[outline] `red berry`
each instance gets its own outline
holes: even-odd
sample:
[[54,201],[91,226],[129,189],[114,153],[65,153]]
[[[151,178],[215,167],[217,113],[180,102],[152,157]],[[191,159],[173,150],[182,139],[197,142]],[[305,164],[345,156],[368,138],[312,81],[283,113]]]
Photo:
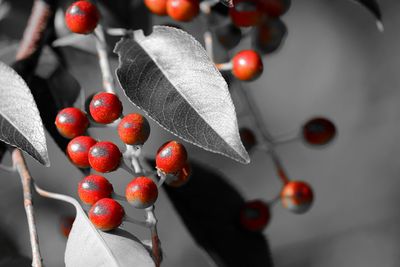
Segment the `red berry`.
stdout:
[[157,15],[162,16],[167,15],[167,10],[166,6],[167,0],[144,0],[144,2],[147,8],[153,13]]
[[89,175],[80,181],[78,185],[78,195],[82,202],[88,205],[92,205],[101,199],[106,198],[110,198],[113,191],[113,187],[111,183],[104,177],[99,175]]
[[260,76],[263,71],[263,64],[261,58],[258,53],[253,50],[244,50],[239,52],[234,56],[233,61],[233,67],[232,72],[235,77],[240,80],[247,81],[254,80]]
[[64,237],[68,237],[72,228],[73,224],[75,220],[75,217],[69,216],[65,216],[67,217],[62,217],[60,221],[60,228],[61,232]]
[[252,36],[252,42],[253,46],[258,50],[263,53],[271,53],[275,51],[280,47],[283,40],[287,33],[287,29],[284,23],[278,18],[270,18],[265,20],[259,25],[258,25]]
[[118,147],[114,143],[106,141],[98,142],[89,150],[89,162],[91,167],[97,171],[102,173],[114,171],[119,167],[122,155]]
[[175,173],[183,168],[187,160],[187,153],[185,147],[181,144],[175,141],[170,141],[165,143],[161,146],[157,152],[156,159],[156,167],[160,170],[166,173]]
[[153,181],[153,180],[147,177],[138,177],[134,179],[127,185],[125,193],[127,201],[136,208],[141,209],[147,208],[153,205],[157,199],[158,195],[158,190],[157,186]]
[[125,212],[122,206],[116,201],[110,198],[103,198],[95,203],[91,208],[89,212],[89,218],[96,228],[105,231],[113,230],[114,229],[121,225],[122,222],[125,215]]
[[150,126],[146,118],[139,114],[135,113],[132,113],[125,116],[120,122],[118,126],[118,133],[120,138],[125,144],[134,145],[140,145],[144,144],[147,140],[150,134]]
[[256,138],[254,134],[250,129],[246,128],[241,128],[239,131],[240,137],[243,144],[246,150],[249,151],[253,148],[254,148],[257,143],[257,142]]
[[90,167],[89,161],[88,158],[88,154],[91,147],[96,144],[96,140],[88,136],[79,136],[77,137],[76,137],[70,141],[67,147],[67,155],[72,163],[78,167],[82,168],[86,168]]
[[190,21],[195,17],[198,15],[200,9],[199,8],[199,1],[197,0],[167,0],[166,6],[168,15],[173,19],[179,21],[186,22]]
[[262,12],[259,10],[258,5],[259,0],[234,0],[234,7],[229,9],[229,14],[233,23],[237,26],[240,27],[247,27],[257,25],[260,21],[262,17]]
[[324,145],[330,143],[336,135],[336,128],[334,124],[329,120],[324,118],[319,117],[309,120],[303,127],[303,138],[308,144],[313,145]]
[[121,116],[123,107],[121,102],[118,97],[114,94],[105,92],[102,92],[95,95],[92,99],[89,106],[91,117],[92,115],[93,120],[99,123],[106,124],[113,122]]
[[264,12],[270,17],[278,17],[283,15],[289,9],[291,4],[291,0],[260,0],[259,8]]
[[66,12],[65,17],[65,21],[67,26],[72,32],[82,34],[88,34],[94,31],[98,23],[100,16],[99,12],[96,6],[92,3],[88,1],[78,1],[69,6]]
[[270,220],[270,213],[269,206],[263,202],[259,200],[256,200],[245,203],[240,212],[240,223],[243,228],[250,231],[262,231],[268,224]]
[[304,213],[309,210],[313,202],[313,192],[311,188],[307,183],[299,181],[291,181],[285,185],[281,193],[281,197],[282,205],[287,209],[295,213],[299,214]]
[[59,112],[56,118],[55,123],[58,130],[60,134],[67,138],[71,139],[75,137],[79,136],[85,133],[89,125],[88,119],[85,114],[80,109],[72,107],[63,109]]
[[178,187],[182,186],[187,183],[190,177],[191,173],[191,168],[189,164],[190,163],[186,163],[183,168],[176,173],[172,175],[168,175],[166,182],[169,186],[174,187]]

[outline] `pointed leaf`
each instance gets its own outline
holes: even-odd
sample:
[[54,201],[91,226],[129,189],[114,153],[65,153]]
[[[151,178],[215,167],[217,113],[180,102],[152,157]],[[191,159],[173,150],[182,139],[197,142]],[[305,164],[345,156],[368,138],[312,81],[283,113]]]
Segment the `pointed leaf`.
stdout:
[[48,156],[46,141],[42,122],[35,102],[30,90],[23,79],[11,68],[0,61],[0,97],[1,101],[0,108],[0,139],[6,143],[19,148],[26,152],[42,164],[49,166],[50,164]]
[[243,163],[248,163],[250,159],[240,140],[235,110],[225,81],[215,66],[210,60],[202,46],[189,34],[176,28],[163,26],[155,26],[151,35],[145,37],[142,31],[135,31],[133,35],[122,38],[117,44],[114,51],[119,55],[120,64],[117,70],[117,77],[127,97],[136,105],[167,130],[189,142],[210,151],[225,155]]
[[154,262],[143,244],[133,235],[121,229],[117,229],[109,232],[103,232],[95,228],[78,202],[72,197],[65,195],[47,192],[35,185],[36,192],[45,197],[56,199],[72,204],[76,210],[76,217],[68,237],[65,255],[65,263],[66,267],[119,267],[132,266],[151,267],[155,266]]
[[375,0],[352,0],[355,2],[360,4],[366,8],[374,15],[377,20],[377,25],[380,30],[383,30],[382,20],[382,16],[380,8],[378,2]]

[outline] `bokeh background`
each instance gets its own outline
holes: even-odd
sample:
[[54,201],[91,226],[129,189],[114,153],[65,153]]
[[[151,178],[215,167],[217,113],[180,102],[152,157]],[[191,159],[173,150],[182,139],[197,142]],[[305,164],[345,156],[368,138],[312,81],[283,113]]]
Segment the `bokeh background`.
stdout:
[[[282,145],[278,151],[291,178],[309,182],[313,186],[316,196],[313,208],[305,215],[295,215],[283,209],[279,203],[273,207],[273,217],[269,226],[264,232],[270,243],[275,265],[279,267],[382,266],[400,266],[400,210],[399,205],[400,137],[400,76],[397,72],[400,68],[400,38],[398,32],[400,25],[400,1],[381,0],[385,29],[383,33],[378,32],[372,17],[366,10],[348,0],[317,0],[293,1],[291,9],[283,18],[288,28],[287,40],[279,51],[264,58],[265,71],[261,79],[246,84],[246,89],[255,99],[269,130],[276,135],[296,132],[307,119],[319,115],[331,118],[337,126],[339,134],[334,143],[322,149],[311,148],[299,142]],[[251,155],[252,163],[246,166],[188,145],[191,157],[216,168],[227,176],[248,200],[258,198],[269,200],[275,197],[281,186],[271,161],[265,154],[257,151]],[[213,266],[204,252],[197,247],[171,205],[164,192],[161,192],[156,209],[159,220],[159,233],[165,257],[163,266]],[[63,256],[66,240],[60,233],[60,217],[75,214],[70,205],[34,196],[40,243],[45,266],[63,266]],[[30,255],[27,226],[23,207],[19,176],[0,171],[0,226],[15,242],[23,255]],[[28,157],[29,166],[38,184],[47,190],[76,196],[76,186],[82,175],[67,159],[49,136],[47,137],[52,167],[46,169]],[[95,56],[90,60],[83,53],[75,52],[69,55],[71,70],[88,94],[101,89],[101,79]],[[15,39],[21,35],[26,19],[23,7],[0,22],[0,37]],[[152,135],[144,150],[146,155],[153,157],[158,146],[172,137],[152,122]],[[129,177],[124,171],[108,175],[118,193],[122,194]],[[100,139],[114,140],[122,146],[113,130],[95,129],[90,133]],[[192,23],[184,24],[183,28],[199,37],[201,17]],[[148,232],[126,223],[125,228],[143,238],[148,238]],[[125,111],[137,111],[128,101],[124,101]],[[236,50],[249,47],[249,40],[244,40]],[[139,218],[142,214],[129,208],[128,213]],[[154,18],[154,23],[163,23],[170,20]],[[251,127],[246,120],[241,120],[244,125]],[[246,112],[238,108],[238,113]]]

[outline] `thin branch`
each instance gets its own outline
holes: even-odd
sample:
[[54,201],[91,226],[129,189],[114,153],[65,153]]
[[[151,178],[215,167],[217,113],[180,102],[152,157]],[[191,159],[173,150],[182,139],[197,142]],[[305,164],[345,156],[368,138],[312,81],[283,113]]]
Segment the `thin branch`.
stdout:
[[106,41],[103,27],[99,24],[95,30],[94,35],[96,39],[96,46],[98,54],[99,59],[99,63],[102,74],[103,82],[103,86],[105,91],[111,93],[115,93],[114,87],[115,87],[114,79],[111,70],[110,62],[109,61]]
[[212,34],[209,30],[203,33],[205,34],[203,35],[205,44],[205,49],[211,61],[214,61],[213,46],[213,41]]
[[150,226],[152,244],[152,248],[153,260],[155,261],[156,267],[159,267],[161,263],[162,259],[162,257],[160,245],[160,241],[158,237],[157,228],[157,220],[155,216],[154,210],[154,206],[151,206],[145,210],[146,212],[146,221]]
[[32,251],[32,267],[42,267],[42,260],[39,247],[39,244],[34,215],[34,211],[33,206],[31,189],[32,183],[32,178],[26,165],[22,152],[18,149],[14,149],[12,153],[12,159],[15,166],[20,176],[23,189],[24,206],[27,217],[28,224],[30,236],[30,240]]

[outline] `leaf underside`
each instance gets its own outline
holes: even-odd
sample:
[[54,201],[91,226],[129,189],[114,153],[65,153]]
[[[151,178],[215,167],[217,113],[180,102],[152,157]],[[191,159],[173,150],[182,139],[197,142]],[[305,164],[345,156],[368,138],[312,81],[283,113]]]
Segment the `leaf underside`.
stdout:
[[191,143],[210,151],[222,154],[243,163],[248,163],[250,159],[240,140],[235,110],[225,81],[202,47],[194,38],[185,32],[175,28],[163,26],[154,26],[152,34],[146,37],[140,32],[135,32],[135,39],[131,36],[124,37],[116,46],[114,51],[119,55],[120,63],[116,72],[119,81],[127,97],[137,106],[143,110],[153,119],[163,127],[174,134]]

